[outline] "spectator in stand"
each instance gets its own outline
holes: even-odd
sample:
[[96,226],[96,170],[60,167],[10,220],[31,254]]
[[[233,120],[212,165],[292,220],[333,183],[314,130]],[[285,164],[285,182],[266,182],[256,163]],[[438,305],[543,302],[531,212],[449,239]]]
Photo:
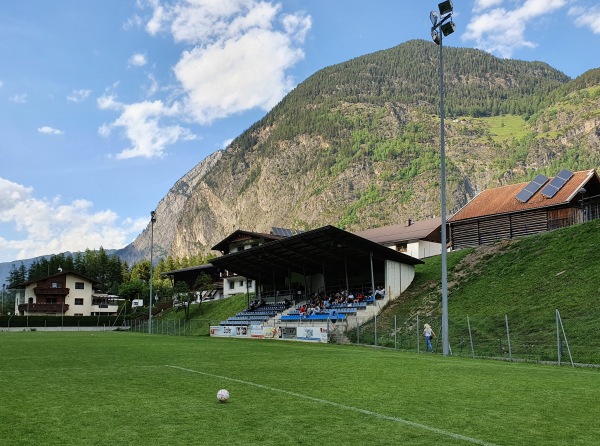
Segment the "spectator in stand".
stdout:
[[333,324],[337,322],[338,314],[337,310],[333,309],[332,308],[329,312],[329,318]]
[[374,295],[375,299],[379,299],[384,297],[385,295],[385,293],[382,287],[383,286],[378,286],[376,290],[375,291]]

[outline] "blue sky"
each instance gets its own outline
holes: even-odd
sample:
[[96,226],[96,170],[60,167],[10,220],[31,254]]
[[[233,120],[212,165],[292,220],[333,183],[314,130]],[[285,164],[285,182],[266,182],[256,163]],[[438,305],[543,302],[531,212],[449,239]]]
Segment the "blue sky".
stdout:
[[[319,69],[411,40],[430,38],[429,10],[437,9],[437,1],[409,0],[292,0],[270,1],[244,0],[53,0],[4,0],[0,4],[0,263],[67,251],[103,248],[120,248],[131,242],[149,222],[149,215],[175,182],[206,156],[218,150],[268,112],[290,90]],[[600,68],[600,4],[595,0],[454,0],[456,33],[446,39],[444,45],[478,48],[500,57],[545,62],[574,78],[592,68]]]

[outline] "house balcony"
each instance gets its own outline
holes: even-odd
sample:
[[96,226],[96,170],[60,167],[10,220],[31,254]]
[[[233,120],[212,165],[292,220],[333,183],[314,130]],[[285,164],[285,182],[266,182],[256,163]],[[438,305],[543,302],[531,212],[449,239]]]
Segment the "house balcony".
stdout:
[[69,288],[62,288],[42,287],[35,287],[34,292],[36,296],[66,296],[69,294],[70,290]]
[[20,304],[18,307],[19,312],[22,313],[28,312],[29,313],[37,312],[48,313],[60,313],[67,312],[69,308],[69,304],[63,304],[59,303],[57,304],[37,303],[31,303],[29,304]]

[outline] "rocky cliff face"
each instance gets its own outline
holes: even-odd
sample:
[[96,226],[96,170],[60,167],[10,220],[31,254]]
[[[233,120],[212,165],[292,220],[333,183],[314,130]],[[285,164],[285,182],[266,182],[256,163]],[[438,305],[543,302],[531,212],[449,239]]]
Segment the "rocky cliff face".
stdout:
[[131,264],[142,259],[150,259],[150,251],[151,235],[153,235],[155,258],[164,257],[170,253],[178,234],[178,228],[186,224],[180,225],[180,220],[189,201],[193,197],[195,188],[202,179],[215,165],[222,156],[223,152],[218,151],[208,157],[198,164],[179,180],[175,184],[158,204],[156,210],[156,220],[152,233],[151,223],[132,243],[123,249],[116,252],[119,257]]
[[[405,90],[407,84],[398,68],[385,70],[376,64],[396,56],[394,52],[382,52],[372,59],[368,56],[356,62],[334,67],[303,83],[264,118],[239,137],[225,150],[209,156],[176,183],[157,207],[154,229],[155,256],[183,257],[208,252],[212,246],[237,229],[266,232],[273,226],[306,230],[328,224],[354,231],[409,220],[417,220],[440,215],[439,146],[439,117],[430,112],[435,106],[421,97],[435,97],[424,84],[422,96],[413,85],[410,95]],[[489,73],[447,74],[448,86],[467,85],[461,94],[478,98],[487,93],[471,86],[494,77],[494,89],[506,89],[505,95],[518,106],[527,108],[531,101],[538,104],[535,114],[527,119],[514,115],[499,120],[490,109],[485,117],[479,104],[474,116],[447,116],[445,130],[446,138],[448,213],[457,210],[482,189],[528,179],[540,171],[551,177],[564,167],[574,170],[600,167],[600,73],[558,94],[559,87],[569,83],[549,67],[534,63],[517,62],[516,70],[504,65],[493,77]],[[149,257],[150,225],[134,242],[119,254],[129,262]],[[465,50],[470,63],[488,67],[504,63],[482,53]],[[409,59],[396,61],[400,68],[413,64],[414,53]],[[353,84],[360,75],[369,79],[362,88]],[[455,96],[468,108],[469,101],[454,91]],[[430,47],[412,43],[416,52]],[[544,96],[548,92],[556,93],[553,101]],[[350,70],[354,75],[344,78],[343,70]],[[456,59],[462,55],[461,50],[454,49]],[[419,76],[411,75],[410,82],[415,83]]]

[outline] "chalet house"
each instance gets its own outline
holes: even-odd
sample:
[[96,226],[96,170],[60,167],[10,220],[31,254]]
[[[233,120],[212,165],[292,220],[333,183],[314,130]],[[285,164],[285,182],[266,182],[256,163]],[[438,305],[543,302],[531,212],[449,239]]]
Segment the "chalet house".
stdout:
[[[241,230],[237,230],[214,246],[210,249],[220,251],[222,255],[225,255],[243,251],[252,248],[257,247],[269,242],[293,235],[298,232],[287,229],[281,228],[272,228],[271,233],[260,233]],[[223,297],[228,297],[232,295],[243,293],[254,293],[256,289],[256,283],[251,279],[246,278],[224,268],[221,272],[221,277],[223,280]]]
[[15,292],[15,314],[23,316],[86,316],[109,315],[118,313],[118,303],[115,296],[95,293],[93,287],[99,283],[95,280],[75,272],[65,271],[59,271],[59,273],[40,279],[26,282],[11,287]]
[[386,246],[399,252],[405,253],[413,257],[420,259],[441,254],[442,245],[441,242],[441,218],[436,218],[415,222],[408,220],[406,224],[393,225],[356,232],[355,234],[373,242]]
[[600,180],[595,170],[589,170],[574,172],[564,169],[555,177],[550,179],[540,173],[530,182],[509,185],[483,191],[449,219],[450,239],[453,250],[489,244],[502,240],[543,232],[591,220],[600,218]]

